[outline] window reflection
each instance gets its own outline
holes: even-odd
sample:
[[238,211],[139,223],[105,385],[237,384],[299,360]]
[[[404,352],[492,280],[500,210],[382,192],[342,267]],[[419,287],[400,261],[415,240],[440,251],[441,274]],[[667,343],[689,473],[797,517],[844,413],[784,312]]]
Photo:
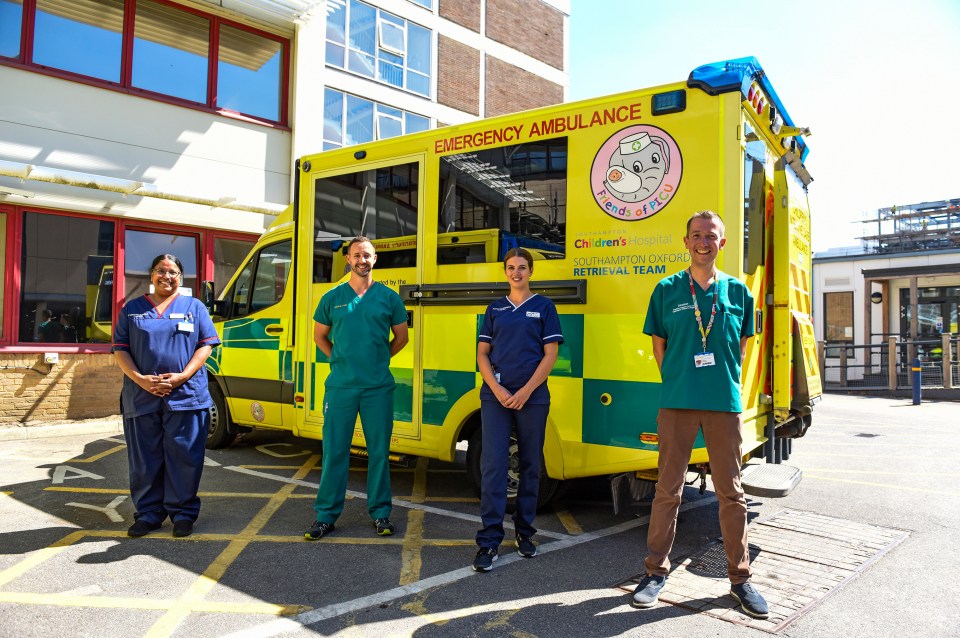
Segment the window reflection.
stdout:
[[222,290],[228,282],[251,249],[256,243],[252,241],[217,237],[214,241],[214,281],[218,290]]
[[20,52],[20,38],[22,19],[22,0],[0,0],[0,56],[7,57],[18,57]]
[[183,265],[183,280],[181,284],[181,294],[194,294],[197,289],[197,237],[142,231],[127,230],[125,234],[124,295],[124,302],[148,293],[151,285],[149,272],[152,260],[160,254],[171,254],[177,257]]
[[240,29],[224,25],[220,29],[217,106],[246,114],[273,120],[280,120],[280,82],[282,48],[281,43]]
[[37,0],[33,56],[34,63],[118,83],[120,78],[124,1],[120,0],[87,0],[80,2],[69,0]]
[[209,43],[209,24],[208,20],[175,8],[148,0],[138,0],[134,33],[133,86],[201,103],[207,102],[207,78]]
[[440,165],[438,264],[469,263],[476,261],[498,262],[509,247],[526,247],[536,259],[562,259],[565,255],[567,138],[549,140],[442,157]]
[[23,343],[36,341],[62,343],[111,342],[113,251],[114,223],[75,217],[27,212],[23,216],[19,329],[18,340]]
[[430,119],[389,106],[327,88],[325,92],[324,117],[324,150],[398,136],[404,134],[429,130]]

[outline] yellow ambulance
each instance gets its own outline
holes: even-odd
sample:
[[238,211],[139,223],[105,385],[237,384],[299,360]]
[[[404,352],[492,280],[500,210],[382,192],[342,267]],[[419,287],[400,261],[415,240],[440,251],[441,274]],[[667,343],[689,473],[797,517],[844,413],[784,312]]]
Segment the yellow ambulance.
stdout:
[[[777,462],[788,456],[790,439],[802,435],[810,424],[811,406],[821,392],[811,317],[811,259],[806,130],[795,126],[756,59],[746,58],[698,67],[684,82],[473,122],[301,157],[296,165],[295,201],[265,233],[212,307],[223,343],[207,363],[215,405],[208,447],[227,447],[244,428],[283,429],[302,437],[321,438],[324,383],[330,365],[313,341],[313,313],[322,294],[345,279],[343,243],[359,233],[373,239],[380,256],[373,277],[399,292],[407,308],[411,342],[391,363],[396,382],[393,454],[453,460],[459,442],[468,441],[468,474],[479,477],[480,405],[475,339],[486,304],[507,292],[501,255],[512,246],[527,247],[536,257],[532,288],[557,303],[565,339],[549,381],[552,402],[544,451],[545,470],[540,501],[547,501],[563,478],[609,475],[655,477],[660,376],[643,324],[651,290],[659,280],[686,267],[689,257],[682,242],[687,218],[697,210],[712,209],[724,218],[727,242],[717,267],[747,283],[757,301],[757,336],[750,342],[743,367],[744,451]],[[700,438],[690,464],[708,462]],[[364,442],[358,426],[353,444],[362,455]]]

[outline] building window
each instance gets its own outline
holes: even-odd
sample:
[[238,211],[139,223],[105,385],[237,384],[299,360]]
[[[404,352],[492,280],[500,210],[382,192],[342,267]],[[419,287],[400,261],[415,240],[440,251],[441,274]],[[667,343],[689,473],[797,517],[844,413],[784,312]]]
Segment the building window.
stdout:
[[335,66],[387,84],[429,97],[431,81],[431,32],[427,29],[358,0],[350,0],[331,5],[332,11],[327,18],[327,32],[326,61],[328,65]]
[[22,4],[23,0],[0,0],[0,56],[11,58],[19,57],[20,49],[23,9]]
[[[83,342],[110,342],[110,335],[102,330],[103,324],[94,322],[95,312],[102,294],[109,297],[113,289],[103,290],[104,274],[112,274],[114,249],[114,223],[106,221],[77,217],[25,212],[23,216],[18,341],[23,342],[72,343]],[[108,315],[106,325],[109,329],[112,317]],[[108,280],[112,286],[112,276]]]
[[[47,0],[28,2],[24,16],[22,0],[0,0],[0,57],[56,75],[69,74],[79,81],[105,85],[148,96],[164,96],[167,100],[212,110],[233,112],[270,122],[284,123],[289,48],[287,40],[161,0]],[[33,31],[32,48],[21,51],[23,34]]]
[[180,260],[183,267],[180,293],[193,295],[197,290],[198,279],[197,256],[197,237],[150,231],[127,230],[125,234],[124,293],[124,303],[142,295],[152,292],[150,269],[152,259],[162,254],[172,254]]
[[223,26],[220,30],[217,105],[223,108],[269,120],[280,120],[281,96],[280,92],[283,48],[281,43],[231,26]]
[[124,0],[91,0],[80,3],[69,0],[36,0],[35,27],[32,60],[37,64],[119,84],[121,70]]
[[433,0],[410,0],[414,3],[428,9],[433,9]]
[[[827,343],[825,356],[829,358],[835,358],[840,356],[840,347],[829,347],[843,341],[852,344],[854,331],[854,318],[853,314],[854,292],[834,292],[824,294],[824,338]],[[848,349],[848,356],[852,356],[852,350]]]
[[134,33],[132,80],[133,86],[158,93],[177,97],[202,104],[207,102],[207,70],[209,66],[209,50],[210,28],[209,20],[173,7],[148,0],[138,0]]
[[325,91],[324,124],[324,150],[374,141],[429,129],[429,118],[328,88]]
[[567,137],[442,157],[440,163],[438,263],[442,265],[478,262],[500,262],[506,250],[518,246],[528,249],[535,259],[562,259],[565,254],[566,193],[567,173]]
[[[87,350],[106,351],[112,341],[114,311],[120,304],[150,291],[149,269],[152,259],[159,254],[173,253],[184,265],[183,293],[198,295],[201,279],[211,279],[223,288],[254,245],[255,237],[251,235],[222,233],[200,228],[173,227],[158,229],[135,228],[119,220],[13,208],[11,212],[0,212],[0,282],[9,282],[0,288],[0,326],[4,325],[3,317],[14,317],[11,333],[0,333],[0,346],[54,343],[62,345],[80,344]],[[124,273],[115,277],[115,258],[123,249]],[[20,264],[19,274],[8,262],[8,257]],[[21,228],[19,245],[12,243],[18,235],[13,228]]]

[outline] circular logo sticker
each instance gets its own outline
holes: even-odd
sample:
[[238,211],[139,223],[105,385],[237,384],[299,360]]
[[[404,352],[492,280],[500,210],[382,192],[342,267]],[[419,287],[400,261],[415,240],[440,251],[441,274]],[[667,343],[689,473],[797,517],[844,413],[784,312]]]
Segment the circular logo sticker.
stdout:
[[626,221],[635,221],[647,218],[657,213],[671,201],[679,187],[682,174],[682,159],[679,147],[671,136],[658,127],[646,125],[635,125],[621,130],[613,135],[601,146],[594,159],[590,176],[592,192],[597,203],[604,212],[612,217]]
[[255,401],[251,403],[250,408],[251,414],[257,422],[262,422],[265,417],[263,406],[258,402]]

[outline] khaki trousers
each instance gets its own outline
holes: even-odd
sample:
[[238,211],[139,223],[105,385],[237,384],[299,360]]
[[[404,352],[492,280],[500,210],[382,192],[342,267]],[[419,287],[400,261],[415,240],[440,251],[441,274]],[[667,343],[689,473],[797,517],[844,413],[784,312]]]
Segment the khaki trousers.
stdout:
[[658,416],[659,455],[658,469],[659,473],[648,532],[648,555],[644,563],[648,574],[667,576],[670,569],[669,555],[675,538],[677,518],[687,469],[698,430],[702,429],[709,457],[712,480],[719,503],[719,519],[728,565],[728,576],[732,584],[745,583],[751,576],[747,535],[747,509],[740,478],[742,434],[740,413],[660,408]]

